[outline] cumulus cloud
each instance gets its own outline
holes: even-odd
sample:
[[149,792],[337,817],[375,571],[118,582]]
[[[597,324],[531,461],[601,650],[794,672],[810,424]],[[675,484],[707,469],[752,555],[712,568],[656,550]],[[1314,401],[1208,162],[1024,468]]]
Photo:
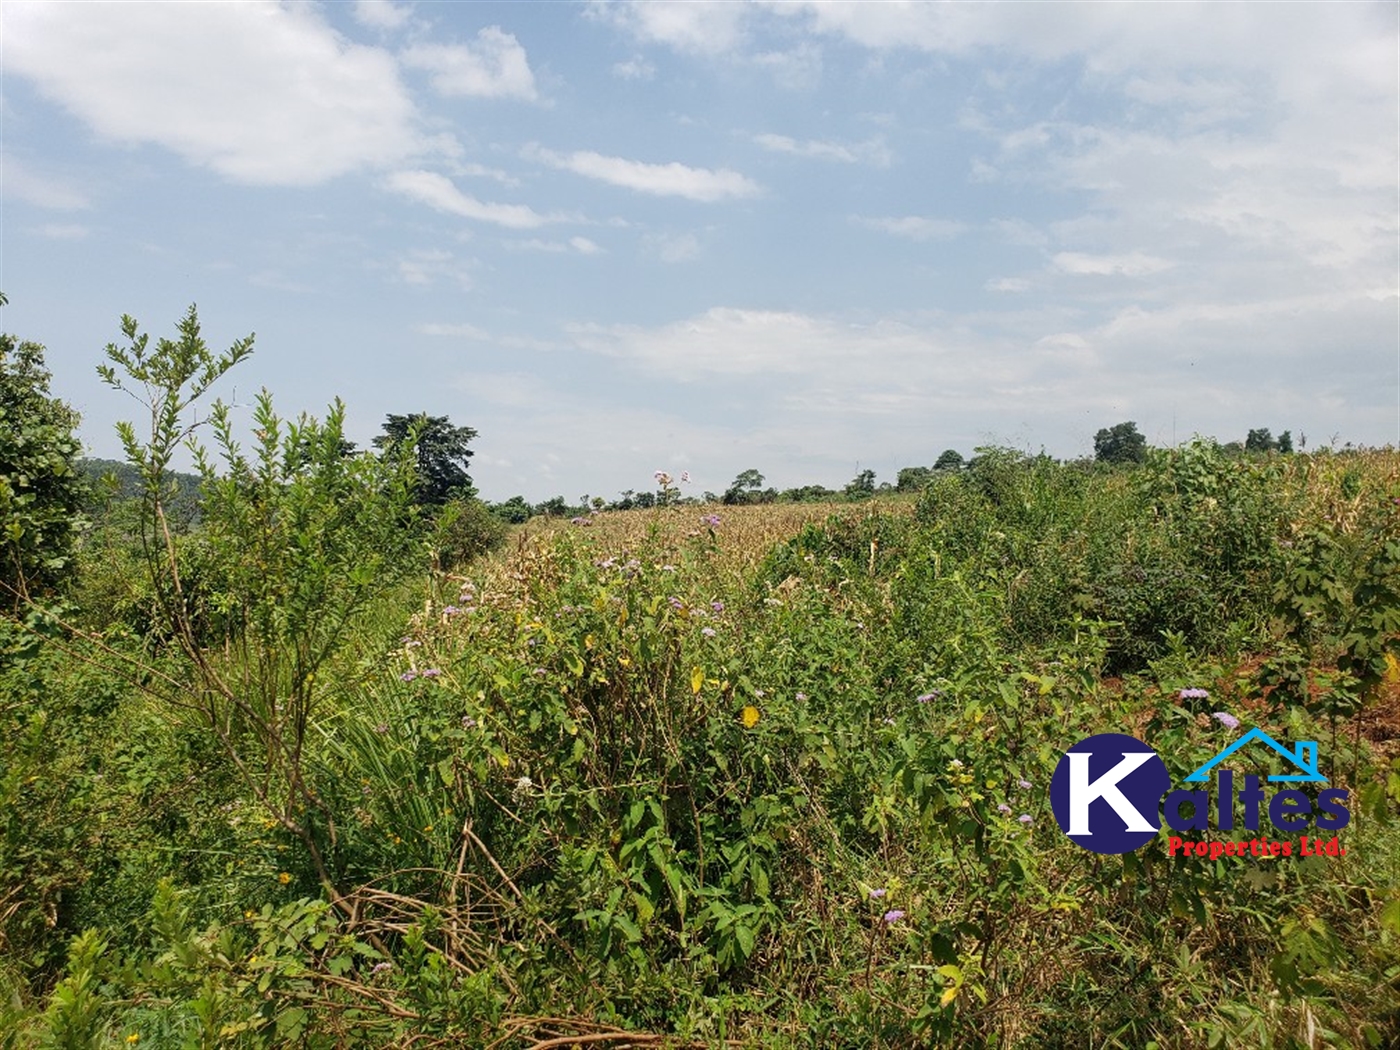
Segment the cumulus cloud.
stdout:
[[384,182],[386,188],[407,198],[426,205],[438,211],[468,219],[490,223],[514,229],[531,229],[559,220],[558,217],[542,215],[526,205],[492,203],[484,202],[462,191],[448,178],[438,173],[424,170],[407,170],[391,173]]
[[394,57],[381,49],[352,44],[328,26],[315,6],[268,3],[84,4],[79,18],[68,4],[13,2],[4,4],[3,21],[6,75],[24,77],[103,137],[125,143],[154,143],[236,182],[266,185],[313,185],[354,170],[395,164],[421,148],[414,105],[399,79]]
[[442,95],[489,98],[517,98],[532,101],[538,97],[534,78],[525,50],[513,35],[494,26],[481,29],[472,44],[417,44],[402,52],[401,57],[406,67],[428,71],[434,89]]
[[639,40],[650,43],[662,43],[683,51],[713,54],[731,51],[740,43],[747,14],[744,5],[723,0],[690,0],[684,3],[655,3],[636,0],[592,0],[587,9],[589,16],[624,30]]
[[727,168],[713,169],[691,167],[677,162],[656,164],[603,155],[592,151],[578,151],[562,154],[535,146],[526,151],[526,157],[592,179],[655,196],[672,196],[705,203],[756,196],[762,191],[759,185],[740,173]]
[[411,8],[406,5],[395,4],[389,0],[356,0],[353,11],[353,15],[356,21],[369,28],[385,31],[393,31],[404,27],[412,18]]

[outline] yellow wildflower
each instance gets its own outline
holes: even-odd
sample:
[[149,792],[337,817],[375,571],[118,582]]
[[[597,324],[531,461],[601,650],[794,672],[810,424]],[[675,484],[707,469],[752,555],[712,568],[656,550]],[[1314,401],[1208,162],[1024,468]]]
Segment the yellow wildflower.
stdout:
[[277,878],[278,882],[283,885],[289,884],[291,880],[291,875],[287,872],[280,872]]
[[742,709],[741,716],[741,720],[746,728],[753,728],[760,721],[761,715],[760,711],[755,707],[751,705],[747,705]]
[[125,1041],[129,1045],[133,1045],[139,1041],[140,1035],[136,1032],[132,1032],[127,1036]]

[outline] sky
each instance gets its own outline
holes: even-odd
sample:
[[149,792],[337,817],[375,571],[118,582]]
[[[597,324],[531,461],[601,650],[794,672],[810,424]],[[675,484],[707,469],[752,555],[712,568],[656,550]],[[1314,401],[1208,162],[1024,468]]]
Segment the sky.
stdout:
[[215,388],[245,418],[260,387],[290,416],[344,399],[351,438],[367,446],[387,414],[425,412],[477,430],[471,473],[484,498],[604,495],[652,487],[653,471],[690,472],[689,494],[723,490],[741,470],[757,468],[773,486],[842,485],[866,468],[892,482],[898,469],[993,443],[1066,458],[1091,454],[1096,430],[1130,419],[1157,446],[1265,427],[1319,445],[1400,445],[1400,3],[392,3],[39,3],[5,0],[0,18],[0,326],[46,346],[55,391],[83,414],[81,436],[94,456],[120,457],[113,425],[138,409],[94,373],[127,313],[158,339],[194,304],[215,350],[255,332],[255,353]]

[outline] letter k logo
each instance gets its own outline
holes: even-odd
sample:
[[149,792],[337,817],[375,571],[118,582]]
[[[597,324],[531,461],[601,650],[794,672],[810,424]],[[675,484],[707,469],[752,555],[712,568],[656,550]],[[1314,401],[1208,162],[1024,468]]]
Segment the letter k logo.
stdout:
[[1090,783],[1089,763],[1091,755],[1087,753],[1068,754],[1070,777],[1070,826],[1067,833],[1072,836],[1093,834],[1089,826],[1089,807],[1096,799],[1103,798],[1123,820],[1126,830],[1136,832],[1153,832],[1157,830],[1122,793],[1117,785],[1130,774],[1155,757],[1152,752],[1123,753],[1123,759],[1105,774]]
[[1057,766],[1050,783],[1050,799],[1057,825],[1081,847],[1100,854],[1123,854],[1138,848],[1156,837],[1160,826],[1159,810],[1162,797],[1170,788],[1170,775],[1160,757],[1142,741],[1128,735],[1107,733],[1084,738],[1066,751]]

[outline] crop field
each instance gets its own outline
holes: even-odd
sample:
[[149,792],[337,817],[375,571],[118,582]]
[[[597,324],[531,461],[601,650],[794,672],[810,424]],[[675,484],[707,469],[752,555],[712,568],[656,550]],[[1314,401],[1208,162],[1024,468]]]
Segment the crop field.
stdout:
[[[211,490],[203,524],[163,546],[145,518],[113,519],[82,545],[78,582],[64,605],[6,623],[0,744],[0,1047],[312,1047],[1382,1047],[1400,1045],[1400,455],[1384,451],[1238,457],[1200,441],[1119,470],[985,449],[967,470],[937,474],[919,496],[824,505],[676,505],[519,525],[497,551],[429,573],[413,548],[397,561],[394,518],[375,516],[383,478],[278,471],[275,457],[253,458],[245,483]],[[1174,784],[1255,727],[1287,746],[1312,740],[1329,788],[1344,789],[1349,819],[1340,830],[1238,831],[1199,819],[1120,854],[1092,853],[1060,830],[1050,788],[1066,748],[1095,733],[1135,735],[1161,756]],[[1238,757],[1237,774],[1286,772],[1279,754],[1260,748]]]

